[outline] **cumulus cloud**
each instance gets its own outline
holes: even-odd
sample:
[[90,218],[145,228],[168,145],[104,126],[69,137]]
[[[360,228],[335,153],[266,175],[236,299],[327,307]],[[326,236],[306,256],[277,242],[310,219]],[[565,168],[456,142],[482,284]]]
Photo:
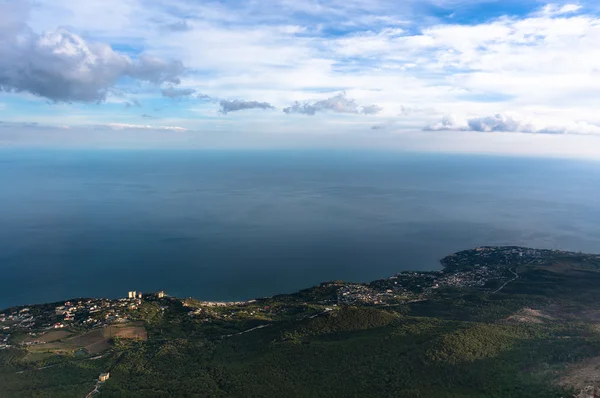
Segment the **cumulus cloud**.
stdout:
[[512,132],[546,134],[571,134],[600,135],[600,126],[583,121],[551,121],[537,120],[529,118],[524,118],[516,114],[505,114],[499,113],[492,116],[461,117],[454,115],[446,115],[441,120],[426,127],[425,130],[432,131],[466,131],[489,132]]
[[310,115],[314,115],[318,112],[326,111],[330,111],[338,113],[363,114],[377,114],[383,109],[377,105],[359,106],[354,99],[348,99],[344,93],[341,93],[333,97],[332,97],[312,103],[301,103],[297,101],[291,106],[284,109],[283,111],[288,114],[295,113]]
[[265,110],[270,109],[275,109],[275,107],[270,104],[266,102],[251,101],[237,100],[223,100],[219,102],[221,107],[220,112],[226,114],[230,112],[235,112],[244,110],[257,109],[261,109]]
[[157,84],[164,83],[180,84],[179,77],[185,69],[180,61],[168,61],[148,55],[142,55],[135,59],[113,50],[108,44],[87,41],[76,34],[62,28],[41,34],[35,33],[24,21],[28,12],[24,5],[16,5],[9,2],[0,2],[0,91],[13,92],[27,92],[56,101],[69,102],[73,101],[96,102],[104,100],[108,92],[121,78],[126,77]]

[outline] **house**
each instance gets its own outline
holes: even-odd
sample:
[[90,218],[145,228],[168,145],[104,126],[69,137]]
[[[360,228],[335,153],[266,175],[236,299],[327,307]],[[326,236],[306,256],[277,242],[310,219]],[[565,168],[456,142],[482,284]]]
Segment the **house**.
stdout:
[[99,379],[100,382],[104,382],[108,380],[110,377],[110,373],[106,372],[108,373],[104,373],[100,374]]

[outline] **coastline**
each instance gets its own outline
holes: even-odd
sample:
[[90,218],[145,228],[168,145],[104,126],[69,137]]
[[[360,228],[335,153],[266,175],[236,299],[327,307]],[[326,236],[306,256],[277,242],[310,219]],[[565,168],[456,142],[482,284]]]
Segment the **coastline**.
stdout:
[[[511,251],[521,253],[529,253],[529,257],[534,256],[539,257],[552,254],[568,254],[590,256],[595,256],[595,254],[581,253],[552,249],[535,249],[519,246],[482,246],[471,249],[464,250],[449,254],[439,260],[440,269],[428,271],[406,270],[389,276],[387,280],[396,278],[400,275],[432,275],[460,270],[460,263],[456,259],[463,255],[468,255],[474,252],[497,251]],[[204,300],[194,297],[187,297],[175,298],[181,300],[190,299],[208,306],[224,306],[241,305],[280,296],[285,296],[297,294],[298,292],[280,293],[269,296],[257,297],[246,300],[232,300],[228,301]],[[43,303],[35,303],[21,304],[0,309],[0,313],[15,309],[32,306],[45,306],[54,305],[66,302],[72,302],[93,300],[116,301],[123,299],[123,297],[116,297],[112,298],[104,297],[77,297],[64,300],[60,300]],[[379,280],[360,282],[338,281],[349,285],[370,285],[387,279],[379,279]],[[308,290],[316,286],[302,288],[301,291]],[[320,282],[321,286],[332,282]],[[154,293],[149,294],[151,297]]]

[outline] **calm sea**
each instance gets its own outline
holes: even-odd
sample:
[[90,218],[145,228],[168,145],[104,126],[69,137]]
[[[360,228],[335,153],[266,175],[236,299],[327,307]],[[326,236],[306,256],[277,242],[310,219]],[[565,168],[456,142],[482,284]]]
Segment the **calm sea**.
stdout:
[[328,280],[368,281],[404,270],[430,270],[439,268],[438,260],[449,253],[481,245],[516,245],[600,252],[600,163],[560,160],[388,153],[286,152],[134,151],[50,151],[0,150],[0,308],[20,304],[48,302],[75,297],[123,297],[129,289],[147,292],[163,289],[179,297],[193,296],[204,300],[237,300],[294,291]]

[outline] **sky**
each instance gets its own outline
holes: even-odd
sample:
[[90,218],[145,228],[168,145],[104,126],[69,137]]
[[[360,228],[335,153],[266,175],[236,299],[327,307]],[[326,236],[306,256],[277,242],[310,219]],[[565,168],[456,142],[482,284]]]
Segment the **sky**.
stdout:
[[255,0],[185,1],[125,0],[0,0],[0,147],[187,148],[375,148],[428,151],[600,158],[600,4],[593,0],[551,3],[534,0]]

